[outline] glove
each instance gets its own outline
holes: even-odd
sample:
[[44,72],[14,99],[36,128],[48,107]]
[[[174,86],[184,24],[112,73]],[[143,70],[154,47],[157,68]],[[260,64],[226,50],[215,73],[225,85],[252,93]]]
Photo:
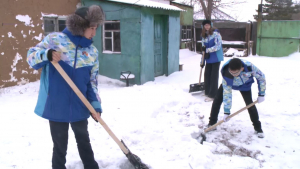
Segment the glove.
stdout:
[[226,122],[230,120],[230,118],[228,118],[229,114],[224,114],[223,119],[224,122]]
[[49,61],[52,61],[53,60],[52,56],[52,52],[57,50],[49,49],[47,53],[47,57]]
[[205,57],[205,59],[209,59],[210,58],[210,54],[209,53],[205,53],[204,59]]
[[261,103],[265,100],[264,96],[258,96],[257,101],[259,102],[257,103]]
[[202,62],[204,63],[200,63],[200,67],[203,68],[205,65],[205,61]]
[[[92,114],[93,113],[90,113],[91,117],[96,121],[94,122],[98,122],[99,121],[95,118],[94,117]],[[97,112],[98,115],[99,113],[101,118],[101,114],[100,112],[99,112]]]
[[203,50],[206,54],[206,47],[204,46],[202,46],[202,52]]

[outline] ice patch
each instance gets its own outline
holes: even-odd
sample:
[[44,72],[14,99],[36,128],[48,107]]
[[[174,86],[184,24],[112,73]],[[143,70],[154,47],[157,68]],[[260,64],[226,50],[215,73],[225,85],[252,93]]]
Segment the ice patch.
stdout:
[[35,39],[39,41],[41,41],[43,36],[42,32],[41,34],[40,32],[39,36],[34,36],[33,39]]
[[13,72],[16,71],[16,66],[19,60],[22,60],[22,56],[18,53],[17,53],[13,61],[13,62],[12,66],[11,64],[12,72],[8,74],[12,77],[11,78],[10,80],[1,80],[4,82],[15,82],[18,80],[14,77]]
[[8,31],[8,37],[11,38],[15,38],[10,31],[9,33]]
[[28,71],[24,70],[22,70],[22,74],[28,74]]
[[34,27],[33,23],[32,25],[31,17],[30,17],[27,15],[17,15],[16,18],[18,20],[21,22],[24,22],[26,26],[29,26]]
[[35,71],[34,69],[33,74],[38,74],[39,73],[36,69]]

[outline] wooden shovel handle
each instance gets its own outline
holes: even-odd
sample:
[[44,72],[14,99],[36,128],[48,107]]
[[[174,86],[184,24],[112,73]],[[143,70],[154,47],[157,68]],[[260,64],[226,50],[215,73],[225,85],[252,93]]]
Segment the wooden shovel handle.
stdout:
[[[199,84],[200,86],[201,82],[202,70],[203,68],[201,66],[200,71]],[[204,54],[205,54],[203,50],[202,52],[202,57],[201,64],[203,64],[204,60]]]
[[[80,99],[82,101],[92,114],[96,114],[97,113],[95,110],[89,102],[77,87],[69,77],[59,64],[55,62],[51,62],[56,69],[61,75],[64,79],[69,85]],[[102,119],[100,116],[97,120],[104,128],[113,139],[119,146],[122,151],[126,154],[130,153],[129,152],[129,151],[116,136]]]
[[[246,109],[250,108],[251,107],[257,103],[258,103],[257,99],[256,101],[250,104],[234,113],[227,117],[230,118],[231,118],[238,114]],[[212,126],[206,129],[204,132],[205,133],[211,130],[217,126],[224,122],[224,120],[222,120],[218,122]]]

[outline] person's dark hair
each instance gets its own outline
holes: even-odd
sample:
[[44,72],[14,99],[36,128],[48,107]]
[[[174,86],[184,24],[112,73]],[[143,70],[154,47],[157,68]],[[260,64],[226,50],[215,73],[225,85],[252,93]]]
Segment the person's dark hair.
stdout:
[[235,71],[236,70],[240,70],[241,69],[243,65],[241,60],[237,58],[234,58],[230,60],[229,65],[229,69]]
[[203,27],[207,24],[209,24],[211,26],[208,32],[209,34],[209,35],[213,35],[213,33],[216,28],[212,27],[212,23],[211,20],[204,20],[202,23],[202,33],[201,34],[203,38],[206,38],[208,35],[206,33],[206,29]]
[[204,20],[202,23],[203,28],[204,26],[205,25],[207,24],[212,25],[211,22],[211,20]]
[[[204,27],[203,26],[202,33],[201,34],[203,38],[206,38],[208,35],[206,33],[206,31]],[[208,32],[210,36],[211,35],[213,35],[213,33],[216,28],[212,27],[211,27]]]

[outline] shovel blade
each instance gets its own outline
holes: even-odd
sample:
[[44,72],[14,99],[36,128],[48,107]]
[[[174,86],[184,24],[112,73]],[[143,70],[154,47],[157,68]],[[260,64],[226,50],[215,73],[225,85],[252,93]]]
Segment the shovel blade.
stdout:
[[202,133],[201,133],[200,137],[201,135],[201,139],[200,144],[204,145],[203,144],[203,142],[206,141],[206,136],[204,132]]
[[138,156],[134,154],[129,151],[128,155],[127,153],[126,156],[132,165],[133,165],[135,169],[149,169],[149,167],[141,161],[141,160]]
[[121,140],[122,144],[128,149],[128,153],[126,154],[124,153],[128,159],[130,163],[134,166],[135,169],[149,169],[149,167],[141,161],[141,159],[136,155],[131,152],[128,148],[123,141],[124,140]]
[[204,82],[200,83],[199,85],[199,83],[191,84],[190,85],[189,93],[193,92],[197,92],[205,90],[204,89]]

